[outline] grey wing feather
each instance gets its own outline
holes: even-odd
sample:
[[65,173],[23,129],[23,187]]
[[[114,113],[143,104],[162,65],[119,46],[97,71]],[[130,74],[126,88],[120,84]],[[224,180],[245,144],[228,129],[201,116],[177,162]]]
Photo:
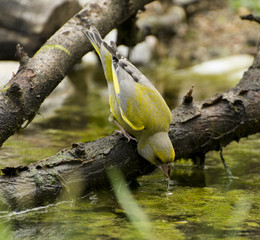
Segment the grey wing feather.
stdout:
[[[123,68],[133,79],[135,82],[143,85],[157,91],[153,85],[138,69],[126,59],[123,58],[119,60],[119,66]],[[118,78],[119,80],[120,82],[120,78]]]

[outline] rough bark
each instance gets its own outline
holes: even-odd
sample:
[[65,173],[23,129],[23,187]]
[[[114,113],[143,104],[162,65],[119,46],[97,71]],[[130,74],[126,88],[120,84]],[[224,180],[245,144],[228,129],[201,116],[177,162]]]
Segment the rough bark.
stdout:
[[[122,170],[129,182],[134,181],[138,176],[149,173],[154,170],[153,166],[139,156],[136,151],[136,143],[133,141],[129,142],[123,137],[119,135],[112,135],[92,142],[73,144],[71,149],[65,149],[53,156],[25,167],[13,168],[6,168],[2,170],[4,175],[0,176],[0,201],[15,209],[25,208],[42,205],[55,201],[58,197],[66,195],[78,196],[87,193],[94,189],[109,187],[106,171],[112,166],[116,166]],[[238,85],[227,91],[212,98],[199,102],[193,102],[191,95],[192,91],[189,91],[181,106],[173,110],[173,122],[171,125],[169,134],[176,152],[176,159],[185,158],[190,158],[194,159],[199,158],[203,159],[205,153],[211,150],[218,150],[234,140],[238,141],[241,138],[260,131],[260,59],[258,54],[255,60],[253,66],[246,72]]]
[[6,139],[14,133],[19,130],[23,123],[32,120],[44,99],[48,96],[65,76],[69,70],[87,51],[91,50],[91,46],[89,42],[81,31],[93,23],[99,30],[103,36],[111,30],[119,25],[131,16],[135,15],[138,10],[143,8],[146,3],[150,2],[150,0],[90,0],[82,10],[71,19],[50,38],[38,51],[31,59],[19,48],[18,53],[21,65],[17,73],[9,82],[9,83],[0,90],[0,147]]

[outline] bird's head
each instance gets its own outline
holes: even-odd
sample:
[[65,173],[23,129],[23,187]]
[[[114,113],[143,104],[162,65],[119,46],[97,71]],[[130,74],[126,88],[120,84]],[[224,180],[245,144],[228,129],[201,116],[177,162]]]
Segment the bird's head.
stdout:
[[143,157],[154,165],[161,169],[166,176],[167,177],[169,177],[170,167],[170,163],[174,161],[175,155],[174,149],[170,140],[167,132],[158,132],[148,136],[145,134],[142,135],[138,142],[138,153]]

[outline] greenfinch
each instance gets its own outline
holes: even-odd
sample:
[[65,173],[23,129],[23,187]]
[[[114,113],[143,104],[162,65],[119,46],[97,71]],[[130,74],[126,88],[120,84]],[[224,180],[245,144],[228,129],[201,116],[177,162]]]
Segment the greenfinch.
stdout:
[[108,86],[110,109],[111,113],[109,119],[115,123],[129,140],[133,139],[137,140],[137,150],[140,155],[154,165],[158,166],[168,178],[170,171],[170,163],[174,161],[175,155],[174,149],[168,135],[169,127],[172,120],[172,114],[164,99],[148,79],[132,64],[125,58],[119,54],[116,44],[112,41],[108,44],[102,39],[97,29],[93,26],[82,32],[87,36],[100,58]]

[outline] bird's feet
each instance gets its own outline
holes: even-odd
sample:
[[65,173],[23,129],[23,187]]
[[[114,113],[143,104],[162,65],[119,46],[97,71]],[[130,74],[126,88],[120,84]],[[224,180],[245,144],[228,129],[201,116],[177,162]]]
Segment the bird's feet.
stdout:
[[109,121],[114,123],[119,129],[120,127],[120,130],[115,130],[114,132],[121,134],[122,134],[126,137],[128,142],[131,140],[136,141],[137,143],[137,139],[132,136],[118,123],[112,114],[109,117]]
[[133,137],[127,132],[123,129],[119,130],[115,130],[114,132],[119,134],[123,134],[124,136],[125,138],[126,136],[128,143],[131,139],[132,140],[137,142],[137,139]]

